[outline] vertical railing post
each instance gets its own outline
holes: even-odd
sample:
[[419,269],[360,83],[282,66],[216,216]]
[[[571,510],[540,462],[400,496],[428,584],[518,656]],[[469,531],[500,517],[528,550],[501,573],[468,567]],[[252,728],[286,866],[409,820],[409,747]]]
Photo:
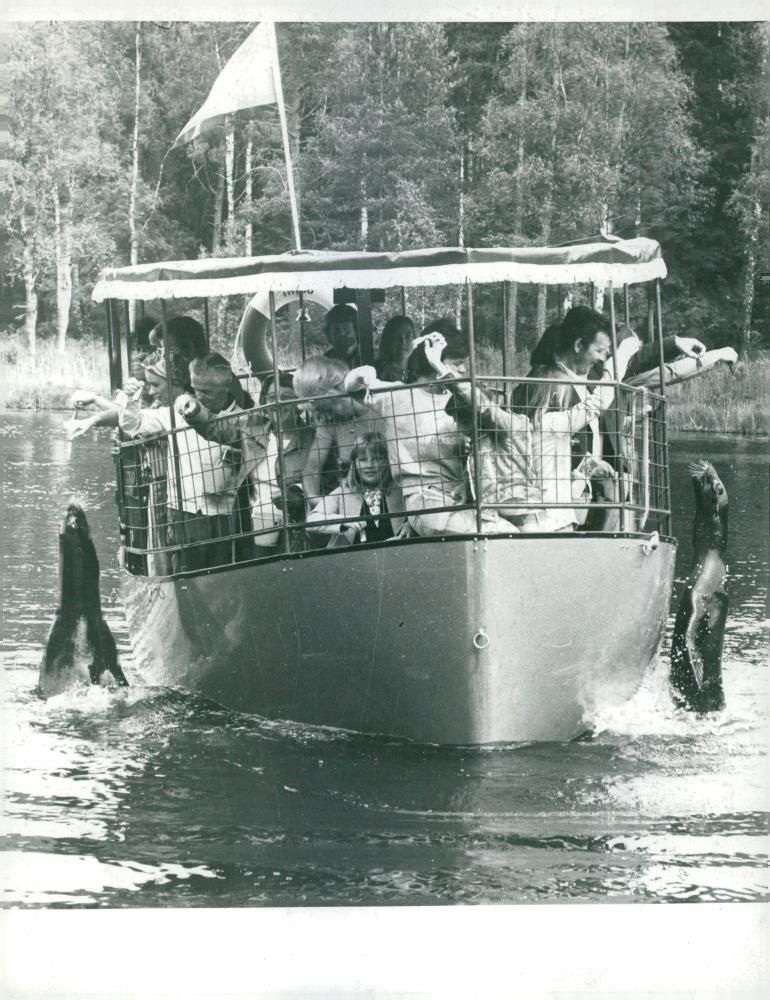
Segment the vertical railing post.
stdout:
[[269,297],[271,332],[271,343],[273,367],[273,383],[275,399],[275,434],[277,441],[277,456],[280,481],[284,529],[281,533],[284,550],[287,554],[290,550],[290,540],[288,522],[288,505],[284,457],[283,452],[283,443],[278,360],[275,297],[275,293],[270,290]]
[[654,322],[654,292],[651,284],[647,284],[647,331],[645,339],[647,343],[653,343],[655,339]]
[[616,428],[613,443],[617,468],[617,476],[616,481],[619,494],[618,501],[620,505],[620,523],[621,531],[626,531],[625,484],[625,478],[623,472],[622,434],[621,421],[622,417],[621,408],[621,398],[622,388],[620,374],[618,368],[618,351],[614,291],[613,281],[609,280],[608,286],[610,309],[611,337],[612,354],[615,386],[614,399]]
[[661,430],[663,458],[664,486],[664,506],[666,513],[666,531],[669,535],[671,530],[670,499],[670,483],[669,454],[667,432],[667,413],[665,387],[665,378],[666,374],[663,337],[661,297],[661,281],[659,277],[655,281],[655,305],[659,358],[660,390],[663,400]]
[[204,326],[205,340],[207,349],[210,350],[210,326],[209,313],[208,300],[206,297],[203,304]]
[[[166,389],[170,414],[170,438],[172,446],[172,457],[174,478],[177,494],[178,510],[180,514],[184,514],[181,468],[174,403],[171,397],[172,373],[170,362],[170,352],[167,325],[167,309],[165,300],[160,300],[161,324],[163,335],[163,351],[166,376]],[[184,569],[184,552],[186,544],[186,527],[184,521],[180,521],[181,529],[179,533],[181,553],[180,563]],[[174,531],[175,545],[178,540],[176,531]]]
[[105,304],[106,309],[110,383],[111,393],[121,387],[123,381],[121,367],[119,336],[119,327],[116,326],[114,300],[108,299]]
[[641,395],[642,403],[642,483],[644,508],[639,525],[639,530],[642,531],[649,515],[650,505],[650,473],[649,469],[650,461],[650,407],[648,399],[648,390],[643,387]]
[[105,302],[105,310],[109,372],[110,386],[111,393],[114,393],[119,386],[116,383],[114,368],[114,358],[113,335],[110,302],[109,298]]
[[473,433],[471,438],[474,466],[474,482],[476,525],[477,532],[481,534],[481,506],[482,502],[481,489],[481,473],[479,459],[478,424],[478,415],[475,366],[475,338],[473,304],[473,293],[471,281],[466,278],[466,283],[468,294],[468,306],[467,310],[469,343],[469,366],[473,429]]
[[[506,282],[501,283],[502,299],[502,372],[503,378],[506,378],[508,373],[508,366],[507,362],[508,356],[508,308]],[[507,393],[506,395],[506,403],[507,401]]]
[[624,284],[624,321],[626,326],[630,327],[630,301],[629,288],[628,284]]
[[121,338],[121,365],[127,376],[131,376],[131,364],[133,353],[131,342],[130,313],[128,300],[124,300],[124,304],[123,314],[125,330],[125,338]]
[[306,341],[305,318],[305,311],[304,296],[303,292],[299,292],[299,304],[300,342],[301,356],[303,363],[306,358]]

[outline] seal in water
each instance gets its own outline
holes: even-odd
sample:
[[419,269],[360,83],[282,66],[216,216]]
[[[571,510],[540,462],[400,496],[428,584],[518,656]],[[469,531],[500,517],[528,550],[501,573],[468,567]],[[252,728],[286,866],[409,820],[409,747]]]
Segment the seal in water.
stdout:
[[55,619],[49,634],[40,670],[39,689],[43,696],[55,695],[75,683],[88,682],[98,684],[107,672],[119,686],[127,686],[128,682],[118,662],[115,641],[103,617],[99,592],[99,564],[84,512],[78,504],[70,502],[59,532],[61,596]]
[[728,607],[725,558],[728,526],[728,494],[712,463],[702,460],[689,464],[696,500],[693,537],[694,561],[677,613],[672,643],[670,676],[676,703],[700,714],[724,708],[721,662],[724,630]]

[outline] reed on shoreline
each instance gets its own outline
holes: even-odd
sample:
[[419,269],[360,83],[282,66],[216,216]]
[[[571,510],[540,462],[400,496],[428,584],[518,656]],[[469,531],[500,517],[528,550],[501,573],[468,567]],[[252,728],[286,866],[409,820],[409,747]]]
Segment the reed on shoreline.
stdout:
[[667,389],[668,423],[671,430],[762,435],[770,435],[770,355],[765,351],[748,356],[737,365],[733,374],[727,366],[720,365],[710,372]]
[[[669,426],[672,431],[697,431],[759,435],[770,435],[770,353],[760,352],[741,361],[733,374],[723,366],[667,390]],[[73,389],[87,388],[105,395],[109,394],[106,351],[101,343],[90,341],[69,341],[64,356],[58,353],[53,342],[40,342],[34,361],[18,338],[4,336],[0,341],[0,409],[64,409],[69,407]],[[482,342],[479,346],[478,372],[483,374],[502,371],[502,352]],[[510,359],[510,375],[524,375],[528,367],[528,355],[521,353]]]
[[0,338],[0,407],[8,409],[61,409],[69,407],[73,390],[81,387],[109,396],[109,385],[107,355],[103,344],[92,340],[68,341],[64,354],[58,353],[54,341],[40,341],[34,359],[20,337],[4,336]]

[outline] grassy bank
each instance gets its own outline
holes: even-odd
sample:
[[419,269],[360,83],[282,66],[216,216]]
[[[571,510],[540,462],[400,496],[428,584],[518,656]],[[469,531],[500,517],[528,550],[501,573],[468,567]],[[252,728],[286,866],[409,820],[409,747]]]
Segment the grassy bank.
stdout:
[[710,372],[669,389],[667,393],[668,403],[669,427],[673,430],[766,435],[770,434],[770,356],[765,352],[748,357],[737,366],[734,374],[725,366],[719,366]]
[[55,409],[68,407],[73,389],[85,388],[109,395],[108,359],[103,344],[90,341],[69,341],[63,355],[58,352],[52,341],[40,341],[33,359],[21,338],[5,335],[0,338],[0,407],[11,409]]

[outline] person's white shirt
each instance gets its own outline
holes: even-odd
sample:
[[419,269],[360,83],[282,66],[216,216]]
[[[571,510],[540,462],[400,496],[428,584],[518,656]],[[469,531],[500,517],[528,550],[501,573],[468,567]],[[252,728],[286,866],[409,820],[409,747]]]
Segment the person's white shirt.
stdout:
[[[232,511],[238,479],[232,460],[232,449],[207,440],[185,424],[181,417],[176,416],[176,433],[171,436],[172,425],[171,408],[167,406],[142,408],[139,397],[133,398],[120,389],[116,395],[119,428],[129,437],[147,437],[159,434],[169,434],[167,463],[168,507],[189,513],[210,516],[227,515]],[[173,443],[176,439],[179,467],[180,497],[178,487]],[[240,408],[233,402],[219,416],[239,412]]]

